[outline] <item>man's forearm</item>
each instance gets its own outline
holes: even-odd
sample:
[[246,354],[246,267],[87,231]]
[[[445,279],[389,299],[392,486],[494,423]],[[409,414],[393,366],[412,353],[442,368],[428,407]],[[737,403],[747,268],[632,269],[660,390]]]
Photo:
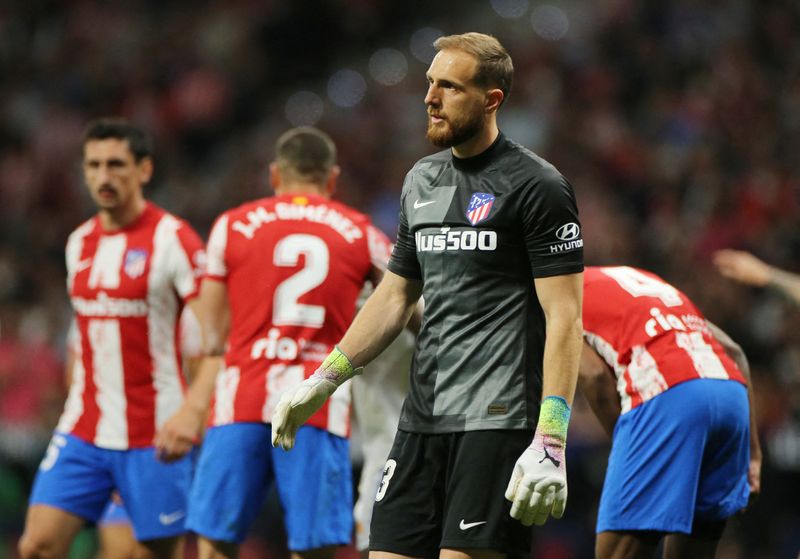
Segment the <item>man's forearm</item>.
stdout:
[[552,317],[548,319],[546,330],[546,340],[544,349],[542,397],[557,396],[564,398],[571,407],[574,396],[578,375],[578,370],[582,346],[582,322],[579,314],[578,317]]
[[217,375],[222,367],[223,362],[222,357],[216,356],[207,356],[202,359],[192,383],[191,383],[184,402],[184,407],[204,417],[208,410],[215,387]]
[[354,367],[362,367],[374,359],[393,341],[408,322],[415,308],[421,292],[421,282],[404,279],[388,271],[369,298],[338,345],[340,349],[350,360]]

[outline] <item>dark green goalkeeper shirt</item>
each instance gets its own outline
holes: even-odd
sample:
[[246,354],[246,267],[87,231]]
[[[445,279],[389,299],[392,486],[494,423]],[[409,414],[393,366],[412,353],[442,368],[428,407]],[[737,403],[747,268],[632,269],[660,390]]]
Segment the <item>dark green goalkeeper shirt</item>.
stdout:
[[534,279],[583,271],[583,243],[572,185],[549,163],[501,134],[485,152],[469,159],[457,159],[449,150],[421,159],[407,174],[402,191],[399,232],[388,269],[401,276],[422,281],[425,309],[411,370],[411,389],[401,412],[400,430],[424,433],[440,433],[493,429],[534,429],[541,396],[545,319],[535,291]]

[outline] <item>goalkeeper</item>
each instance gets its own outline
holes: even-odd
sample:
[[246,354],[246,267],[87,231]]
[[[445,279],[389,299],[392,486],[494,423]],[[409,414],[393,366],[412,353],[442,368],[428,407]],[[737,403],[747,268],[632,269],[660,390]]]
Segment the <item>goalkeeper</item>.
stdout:
[[583,246],[572,187],[554,167],[499,133],[495,114],[509,91],[513,69],[508,54],[496,39],[475,32],[437,39],[437,53],[428,72],[428,138],[437,146],[451,148],[420,160],[407,175],[402,194],[398,237],[387,273],[338,345],[312,377],[283,394],[273,415],[272,445],[292,448],[296,431],[338,387],[379,354],[403,328],[422,294],[426,305],[411,367],[411,384],[376,498],[371,524],[370,555],[455,558],[470,557],[490,558],[530,552],[530,526],[563,515],[567,497],[565,450],[567,427],[580,358]]

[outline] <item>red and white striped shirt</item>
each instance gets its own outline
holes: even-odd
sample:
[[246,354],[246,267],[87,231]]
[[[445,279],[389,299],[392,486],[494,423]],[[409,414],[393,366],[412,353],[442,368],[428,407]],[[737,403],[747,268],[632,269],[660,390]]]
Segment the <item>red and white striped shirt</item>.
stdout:
[[[368,217],[343,204],[317,196],[284,195],[255,201],[225,212],[217,220],[210,235],[208,246],[208,277],[226,283],[231,315],[231,326],[225,358],[225,370],[218,377],[213,410],[210,417],[211,426],[238,422],[269,422],[280,395],[312,374],[343,335],[354,317],[357,298],[373,267],[385,269],[392,248],[388,239],[372,225]],[[349,435],[350,388],[348,383],[339,389],[307,423],[340,436]]]
[[124,449],[151,446],[156,431],[181,405],[186,385],[181,369],[179,318],[183,304],[198,293],[200,280],[204,272],[205,256],[201,239],[187,223],[148,203],[142,214],[133,222],[120,230],[104,231],[98,217],[86,221],[69,236],[66,252],[68,289],[74,311],[77,334],[72,384],[57,430],[71,434],[103,448]]
[[594,348],[615,373],[623,413],[633,408],[682,382],[699,378],[728,379],[747,384],[742,373],[711,333],[704,317],[686,295],[654,274],[631,267],[586,267],[584,274],[583,327],[585,341]]

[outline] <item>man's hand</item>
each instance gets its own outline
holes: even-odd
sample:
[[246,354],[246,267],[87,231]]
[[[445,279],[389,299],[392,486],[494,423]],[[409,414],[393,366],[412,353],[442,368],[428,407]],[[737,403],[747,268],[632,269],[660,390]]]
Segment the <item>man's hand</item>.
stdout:
[[312,376],[284,393],[281,397],[277,405],[272,418],[272,445],[287,450],[293,448],[297,431],[314,413],[320,409],[325,402],[336,389],[337,385],[330,381],[320,377]]
[[544,524],[550,515],[557,519],[563,516],[567,499],[567,483],[563,444],[555,444],[547,437],[541,438],[537,437],[529,448],[525,450],[516,463],[505,494],[506,499],[512,502],[510,514],[513,518],[520,520],[524,526]]
[[772,274],[771,267],[767,264],[748,252],[728,249],[717,251],[713,256],[713,261],[720,273],[724,276],[739,282],[758,287],[766,286],[772,279]]
[[748,472],[748,479],[751,495],[751,500],[758,497],[760,493],[760,483],[761,475],[762,457],[760,452],[756,455],[751,455]]
[[158,457],[161,461],[169,463],[180,459],[191,451],[194,445],[198,443],[201,437],[204,420],[204,414],[184,404],[176,413],[164,423],[155,438],[154,442]]
[[355,369],[350,360],[337,346],[334,349],[311,376],[282,395],[273,414],[272,423],[272,446],[290,450],[294,445],[296,434],[299,427],[309,419],[315,412],[319,410],[327,399],[340,385],[361,372],[361,368]]

